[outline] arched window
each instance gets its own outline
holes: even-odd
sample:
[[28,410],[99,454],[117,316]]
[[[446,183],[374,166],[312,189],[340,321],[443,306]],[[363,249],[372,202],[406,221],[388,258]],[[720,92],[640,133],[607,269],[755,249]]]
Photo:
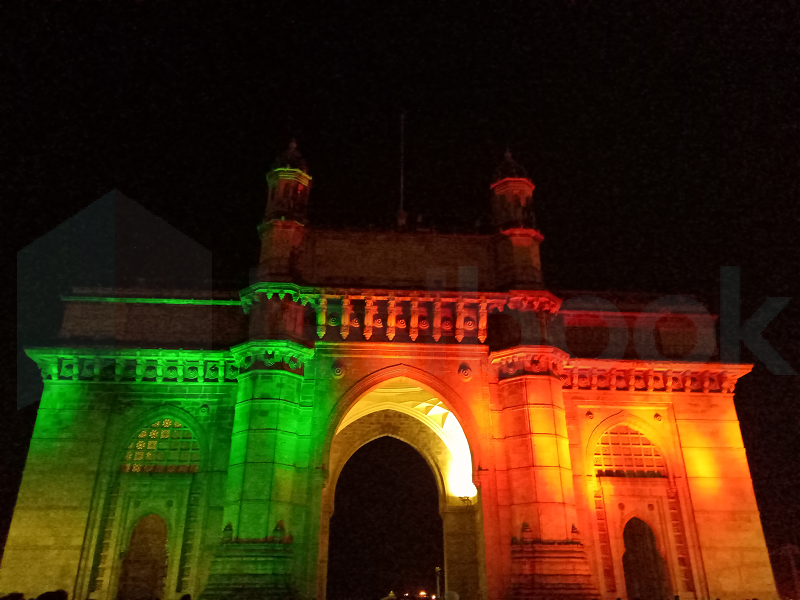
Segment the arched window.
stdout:
[[167,418],[155,422],[139,431],[128,445],[121,467],[121,472],[165,472],[194,473],[198,471],[200,453],[198,441],[190,430],[183,424],[175,420]]
[[667,473],[666,464],[663,457],[658,449],[646,436],[634,429],[625,425],[619,425],[612,428],[603,434],[595,449],[594,463],[598,476],[635,477],[666,477]]

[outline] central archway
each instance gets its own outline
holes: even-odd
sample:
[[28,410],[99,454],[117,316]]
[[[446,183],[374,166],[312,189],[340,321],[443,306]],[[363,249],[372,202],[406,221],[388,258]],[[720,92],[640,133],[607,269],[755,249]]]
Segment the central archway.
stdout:
[[317,598],[326,599],[330,528],[337,483],[345,464],[360,448],[376,439],[388,436],[405,442],[420,454],[430,468],[437,488],[439,513],[442,520],[444,548],[444,578],[442,590],[454,590],[465,600],[477,599],[481,586],[479,549],[482,545],[483,527],[479,496],[472,481],[473,463],[469,445],[462,426],[446,400],[425,385],[404,375],[384,381],[366,390],[341,414],[330,443],[327,485],[322,489]]
[[438,488],[428,464],[410,445],[385,435],[361,447],[347,462],[337,484],[334,513],[331,519],[327,595],[328,600],[373,600],[384,596],[392,589],[397,595],[435,590],[435,566],[443,566],[443,534],[438,502]]

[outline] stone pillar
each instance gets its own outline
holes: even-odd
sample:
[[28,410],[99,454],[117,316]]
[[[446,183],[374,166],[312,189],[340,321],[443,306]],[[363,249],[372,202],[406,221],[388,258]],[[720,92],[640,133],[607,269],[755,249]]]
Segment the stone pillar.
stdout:
[[455,591],[463,600],[478,600],[480,586],[478,566],[478,552],[476,522],[476,506],[469,504],[461,506],[448,505],[441,508],[440,512],[442,519],[445,545],[444,550],[444,584],[447,590]]
[[284,596],[294,585],[293,579],[294,531],[304,527],[302,511],[295,505],[296,485],[303,483],[307,462],[307,443],[300,442],[301,420],[309,420],[308,410],[300,406],[302,376],[287,369],[288,365],[262,355],[267,360],[256,369],[240,374],[229,461],[224,521],[228,530],[216,552],[206,589],[202,597],[206,599],[240,596],[246,590],[266,598]]
[[569,445],[561,384],[553,364],[566,359],[565,353],[550,347],[522,347],[493,355],[493,362],[501,365],[498,386],[501,407],[500,426],[505,446],[512,536],[511,545],[511,596],[527,598],[562,597],[586,598],[597,595],[586,555],[578,533]]

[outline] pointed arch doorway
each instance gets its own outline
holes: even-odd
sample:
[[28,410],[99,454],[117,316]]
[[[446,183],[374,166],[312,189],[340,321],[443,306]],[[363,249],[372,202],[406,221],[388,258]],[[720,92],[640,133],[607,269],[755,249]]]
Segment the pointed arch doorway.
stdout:
[[655,535],[650,526],[640,519],[633,517],[628,521],[623,531],[625,550],[623,557],[623,567],[628,600],[635,598],[658,600],[666,600],[671,597],[667,577],[665,561],[659,552]]
[[421,590],[435,591],[435,567],[443,565],[443,541],[442,520],[439,513],[438,490],[433,474],[422,456],[409,445],[390,436],[383,436],[361,447],[348,461],[339,478],[335,495],[335,510],[330,522],[330,532],[327,599],[332,600],[366,600],[385,596],[392,589],[400,598],[403,593],[415,594]]
[[322,600],[342,600],[327,597],[330,526],[338,480],[346,464],[357,451],[374,440],[388,436],[407,443],[423,458],[435,480],[439,514],[442,520],[444,559],[443,569],[442,594],[447,590],[456,591],[463,600],[476,600],[485,588],[485,564],[479,550],[483,547],[483,525],[479,494],[473,482],[473,468],[470,447],[461,425],[444,400],[433,390],[416,380],[401,376],[383,382],[367,391],[354,402],[336,425],[328,455],[329,475],[322,494],[317,579],[317,599]]
[[163,598],[167,571],[167,526],[162,518],[154,514],[150,514],[139,520],[132,532],[129,546],[121,565],[117,596],[117,600],[149,600],[153,598]]

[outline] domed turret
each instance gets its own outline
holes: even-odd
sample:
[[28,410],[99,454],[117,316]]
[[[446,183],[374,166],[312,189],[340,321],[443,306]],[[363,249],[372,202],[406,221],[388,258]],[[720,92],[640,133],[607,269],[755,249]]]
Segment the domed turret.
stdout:
[[287,150],[277,157],[267,175],[267,180],[269,188],[265,221],[278,220],[289,220],[304,224],[306,220],[308,196],[312,179],[308,174],[307,163],[298,150],[296,142],[292,140]]
[[503,179],[510,178],[527,178],[527,172],[525,168],[513,158],[510,150],[506,149],[503,163],[495,170],[495,174],[493,180],[493,184]]
[[259,262],[260,276],[265,282],[268,278],[273,281],[287,280],[291,278],[291,255],[301,243],[304,235],[311,178],[308,174],[306,162],[298,150],[296,142],[292,140],[287,150],[277,157],[266,177],[268,185],[268,198],[264,220],[258,227],[262,242],[261,256]]
[[535,187],[528,177],[526,169],[513,158],[508,148],[505,153],[504,161],[496,170],[491,188],[493,192],[492,206],[495,224],[500,231],[515,229],[535,229],[536,226],[532,203],[532,193]]
[[297,149],[296,141],[292,139],[287,150],[278,156],[271,167],[274,170],[280,168],[292,169],[299,170],[305,173],[308,173],[307,164],[305,160]]
[[498,255],[507,266],[503,273],[510,286],[532,289],[538,289],[543,285],[542,281],[539,245],[544,239],[537,230],[533,208],[532,196],[535,186],[528,177],[525,168],[513,159],[510,150],[506,150],[503,163],[497,168],[491,188],[493,193],[492,204],[494,223],[503,240],[498,247]]

